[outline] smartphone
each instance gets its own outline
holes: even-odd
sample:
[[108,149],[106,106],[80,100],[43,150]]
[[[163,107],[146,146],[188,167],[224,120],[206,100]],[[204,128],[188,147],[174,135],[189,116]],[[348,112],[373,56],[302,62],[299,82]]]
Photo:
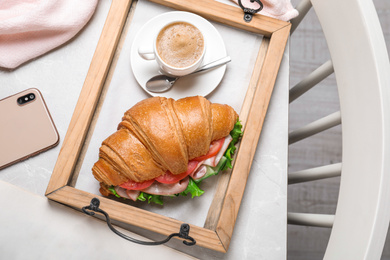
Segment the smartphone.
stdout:
[[0,170],[6,167],[40,153],[56,146],[59,142],[59,135],[42,95],[38,89],[32,88],[0,100]]

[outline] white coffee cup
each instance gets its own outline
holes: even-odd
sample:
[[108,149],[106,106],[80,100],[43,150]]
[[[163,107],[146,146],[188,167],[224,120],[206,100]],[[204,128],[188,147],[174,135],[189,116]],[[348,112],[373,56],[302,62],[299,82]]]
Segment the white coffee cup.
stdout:
[[[157,32],[153,39],[153,46],[140,46],[138,52],[141,57],[146,60],[155,60],[158,64],[162,72],[165,74],[177,76],[183,76],[192,73],[202,64],[206,48],[206,43],[203,32],[195,25],[187,21],[173,21],[175,22],[170,22],[162,26],[162,29]],[[165,35],[173,35],[173,37],[165,37]],[[193,35],[197,35],[194,37],[188,37]],[[177,30],[181,31],[179,34]]]

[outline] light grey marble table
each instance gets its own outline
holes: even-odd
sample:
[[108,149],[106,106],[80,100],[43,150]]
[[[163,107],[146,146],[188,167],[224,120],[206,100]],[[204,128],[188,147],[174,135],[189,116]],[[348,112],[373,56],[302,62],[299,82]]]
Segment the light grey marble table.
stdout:
[[[110,6],[111,1],[99,1],[96,12],[89,23],[73,40],[43,56],[27,63],[13,71],[0,70],[0,99],[32,87],[37,88],[42,92],[58,130],[61,140],[58,146],[48,151],[0,171],[0,185],[1,203],[0,227],[7,232],[0,232],[0,252],[2,256],[14,259],[42,259],[49,258],[55,254],[63,259],[102,258],[115,250],[113,255],[117,259],[141,256],[145,259],[152,259],[157,255],[163,259],[184,259],[183,254],[164,246],[152,250],[120,239],[109,231],[105,223],[93,218],[87,217],[72,209],[47,200],[44,195],[77,101]],[[287,209],[287,147],[288,125],[288,48],[287,48],[278,77],[245,191],[229,250],[226,254],[219,253],[198,247],[186,248],[173,241],[169,246],[184,251],[189,255],[202,259],[286,259]],[[225,41],[227,53],[233,58],[219,87],[207,97],[213,102],[229,103],[239,112],[245,91],[233,90],[237,86],[244,86],[252,71],[247,68],[253,65],[254,59],[251,55],[251,48],[255,50],[262,40],[257,37],[219,24],[213,23]],[[118,113],[119,120],[125,104],[120,102],[116,109],[114,96],[121,86],[129,86],[121,92],[130,104],[150,96],[137,85],[132,73],[129,55],[134,35],[144,22],[158,14],[173,10],[140,0],[135,13],[134,21],[130,29],[102,110],[101,119],[97,124],[95,138],[99,141],[110,129],[98,128],[99,124],[105,125],[105,113]],[[91,183],[88,176],[81,176],[76,187],[89,191]],[[83,164],[87,169],[96,159],[97,153],[88,152]],[[93,223],[93,229],[85,226],[87,221]],[[148,8],[151,12],[144,13],[141,8]],[[134,230],[146,236],[150,235],[140,230]],[[92,145],[89,150],[99,149]],[[237,93],[233,100],[230,95]]]

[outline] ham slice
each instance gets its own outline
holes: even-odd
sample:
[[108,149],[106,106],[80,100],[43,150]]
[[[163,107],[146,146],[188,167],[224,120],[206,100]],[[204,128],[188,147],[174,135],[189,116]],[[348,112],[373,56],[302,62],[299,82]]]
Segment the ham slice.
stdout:
[[191,177],[195,180],[198,180],[202,178],[206,173],[207,171],[207,166],[205,165],[200,166],[192,175],[191,173]]
[[126,190],[126,192],[129,198],[133,200],[134,201],[136,201],[140,193],[140,191],[138,190]]
[[134,201],[136,201],[140,193],[140,191],[136,190],[128,190],[123,188],[119,186],[116,186],[115,189],[118,195],[124,198],[130,199]]
[[126,198],[130,199],[129,198],[126,192],[126,189],[123,188],[119,186],[117,186],[116,185],[115,190],[119,196]]
[[156,181],[150,186],[142,191],[149,194],[158,195],[172,195],[177,194],[183,192],[187,187],[189,182],[189,178],[187,175],[187,177],[183,179],[176,183],[170,184],[168,184],[160,183]]
[[221,148],[218,153],[214,156],[205,160],[203,163],[205,165],[207,165],[213,167],[217,166],[220,160],[224,154],[233,138],[229,135],[225,138],[225,140]]

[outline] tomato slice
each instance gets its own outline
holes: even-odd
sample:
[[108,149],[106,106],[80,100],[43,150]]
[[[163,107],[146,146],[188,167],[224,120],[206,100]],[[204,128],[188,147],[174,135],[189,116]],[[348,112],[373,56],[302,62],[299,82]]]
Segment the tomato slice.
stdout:
[[210,145],[210,146],[209,150],[207,154],[193,159],[193,160],[198,161],[203,161],[214,156],[218,154],[218,153],[222,147],[225,140],[225,138],[221,138],[221,139],[213,141]]
[[183,179],[187,176],[191,174],[197,167],[199,162],[197,161],[189,161],[187,169],[187,171],[179,174],[175,175],[168,171],[165,174],[158,177],[155,180],[161,183],[169,184],[176,183]]
[[143,182],[137,182],[130,180],[126,182],[119,185],[121,187],[128,190],[141,190],[146,188],[150,186],[154,181],[154,179]]

